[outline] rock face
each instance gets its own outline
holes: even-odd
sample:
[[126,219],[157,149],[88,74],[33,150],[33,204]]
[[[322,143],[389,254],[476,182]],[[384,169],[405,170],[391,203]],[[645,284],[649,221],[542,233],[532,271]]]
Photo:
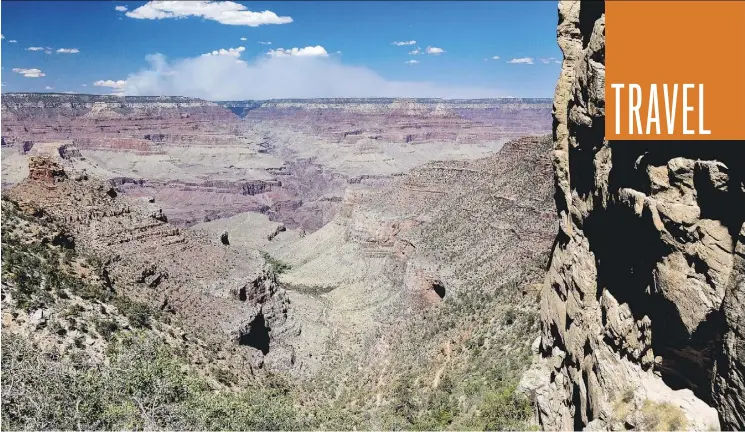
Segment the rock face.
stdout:
[[[229,349],[237,358],[236,363],[260,368],[264,362],[291,364],[294,346],[279,341],[284,333],[299,333],[299,324],[293,321],[285,291],[278,286],[275,275],[266,267],[264,260],[257,251],[244,252],[225,246],[205,233],[178,228],[169,223],[153,202],[121,195],[106,182],[94,176],[72,171],[66,172],[59,160],[49,156],[34,156],[29,159],[29,177],[3,194],[17,203],[22,211],[31,215],[42,215],[70,231],[54,238],[51,243],[68,244],[74,241],[78,249],[101,260],[108,288],[158,309],[174,313],[189,324],[189,329]],[[249,346],[256,350],[234,349],[238,346]]]
[[644,403],[668,404],[686,416],[678,428],[726,428],[745,429],[744,333],[743,250],[745,211],[745,149],[741,143],[713,142],[610,142],[604,139],[605,113],[605,23],[604,2],[559,2],[558,42],[565,56],[554,99],[554,164],[557,207],[560,225],[542,295],[540,359],[532,376],[544,376],[543,382],[530,385],[541,425],[546,429],[644,428],[639,422]]

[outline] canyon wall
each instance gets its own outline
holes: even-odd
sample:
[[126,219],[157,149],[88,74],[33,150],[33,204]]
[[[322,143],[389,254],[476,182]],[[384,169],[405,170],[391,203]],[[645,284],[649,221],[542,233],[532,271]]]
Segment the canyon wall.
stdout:
[[379,186],[430,160],[475,159],[497,152],[506,141],[524,136],[549,134],[551,99],[438,100],[434,99],[328,99],[212,102],[182,97],[142,97],[39,93],[9,93],[2,96],[2,188],[7,188],[28,176],[27,158],[42,153],[58,153],[67,168],[84,169],[89,173],[111,181],[119,190],[131,196],[155,197],[171,223],[183,227],[251,211],[265,214],[288,227],[315,231],[332,219],[348,184]]
[[565,57],[554,100],[554,146],[555,198],[560,224],[542,294],[541,315],[541,340],[537,365],[524,381],[533,398],[541,426],[546,430],[609,429],[741,429],[745,428],[745,371],[743,254],[745,247],[745,148],[738,142],[605,141],[605,10],[603,1],[560,1],[557,38]]

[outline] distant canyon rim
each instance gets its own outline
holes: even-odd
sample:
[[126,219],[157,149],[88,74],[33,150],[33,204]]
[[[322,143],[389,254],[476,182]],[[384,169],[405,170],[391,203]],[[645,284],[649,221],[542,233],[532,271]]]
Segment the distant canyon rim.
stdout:
[[547,134],[550,130],[551,101],[547,99],[488,99],[466,100],[413,99],[328,99],[212,102],[181,97],[124,97],[83,95],[10,93],[2,96],[2,183],[4,188],[21,180],[27,174],[26,157],[46,152],[59,153],[66,164],[109,180],[127,195],[154,197],[172,224],[187,226],[248,211],[263,213],[288,227],[314,231],[333,218],[346,188],[351,185],[377,187],[429,160],[476,159],[497,151],[505,142],[523,136]]

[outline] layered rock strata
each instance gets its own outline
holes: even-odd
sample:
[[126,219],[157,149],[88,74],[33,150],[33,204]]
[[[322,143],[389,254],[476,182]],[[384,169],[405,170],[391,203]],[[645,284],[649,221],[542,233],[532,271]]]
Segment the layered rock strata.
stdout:
[[5,193],[26,213],[46,217],[69,230],[78,249],[101,260],[104,281],[108,288],[166,312],[175,314],[187,323],[190,330],[223,346],[233,346],[232,354],[242,359],[235,367],[261,367],[265,361],[292,364],[294,347],[279,341],[284,333],[299,334],[299,328],[289,315],[289,304],[285,292],[278,286],[275,275],[258,252],[242,252],[224,245],[202,232],[179,228],[170,224],[152,199],[146,200],[124,196],[106,182],[84,172],[68,171],[52,156],[35,156],[30,159],[29,177]]
[[685,416],[676,423],[677,429],[745,429],[743,403],[745,399],[743,325],[743,223],[745,219],[745,146],[734,142],[625,142],[605,140],[605,3],[593,1],[560,1],[559,8],[558,42],[565,56],[554,99],[554,143],[553,160],[560,227],[542,294],[540,360],[531,376],[542,382],[531,387],[541,425],[548,430],[645,428],[649,406],[664,406]]

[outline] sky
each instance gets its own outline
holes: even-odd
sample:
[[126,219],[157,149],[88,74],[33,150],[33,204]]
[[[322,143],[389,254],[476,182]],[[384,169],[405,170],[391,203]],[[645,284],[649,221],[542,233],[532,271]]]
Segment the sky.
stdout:
[[556,1],[355,1],[290,1],[268,2],[196,1],[147,2],[111,1],[1,1],[0,6],[0,51],[2,92],[63,92],[130,95],[181,95],[216,100],[328,97],[430,97],[453,98],[506,97],[552,97],[562,55],[556,43],[557,5]]

